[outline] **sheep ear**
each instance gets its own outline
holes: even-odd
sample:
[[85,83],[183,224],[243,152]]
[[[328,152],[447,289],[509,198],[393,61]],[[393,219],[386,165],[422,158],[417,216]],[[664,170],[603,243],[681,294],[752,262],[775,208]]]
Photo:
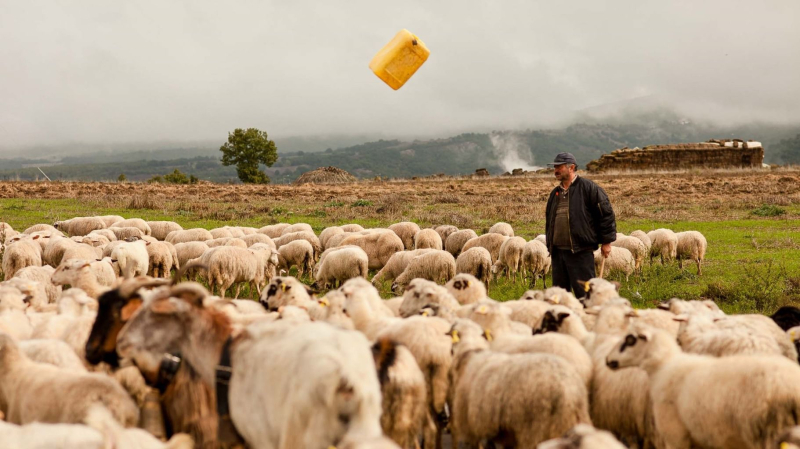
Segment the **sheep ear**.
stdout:
[[463,286],[464,288],[468,288],[470,285],[470,281],[468,280],[464,280],[463,282]]
[[600,309],[598,306],[593,306],[593,307],[585,309],[585,313],[588,315],[599,315]]
[[568,316],[569,318],[569,313],[563,312],[562,312],[558,314],[557,319],[559,326]]
[[673,317],[673,321],[680,322],[687,322],[688,320],[688,316],[684,314],[683,314]]
[[616,281],[611,281],[611,282],[614,286],[616,291],[619,292],[621,287],[621,286],[620,282]]
[[141,306],[143,302],[141,298],[131,299],[125,306],[123,306],[120,312],[120,317],[121,321],[126,322],[130,319],[133,315]]
[[310,297],[318,293],[319,292],[313,289],[309,286],[305,286],[306,291]]
[[90,267],[92,265],[89,263],[87,263],[83,265],[79,268],[81,269]]
[[626,317],[631,318],[637,318],[640,316],[637,310],[632,310],[626,313]]
[[637,338],[646,342],[650,340],[650,336],[649,333],[644,332],[638,335],[637,334]]

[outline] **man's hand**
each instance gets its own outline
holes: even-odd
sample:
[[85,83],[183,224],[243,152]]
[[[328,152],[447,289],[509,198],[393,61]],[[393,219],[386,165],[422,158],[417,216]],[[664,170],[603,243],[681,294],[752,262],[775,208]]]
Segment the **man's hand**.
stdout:
[[601,245],[601,252],[604,258],[608,258],[610,254],[611,250],[611,245],[610,243],[606,243]]

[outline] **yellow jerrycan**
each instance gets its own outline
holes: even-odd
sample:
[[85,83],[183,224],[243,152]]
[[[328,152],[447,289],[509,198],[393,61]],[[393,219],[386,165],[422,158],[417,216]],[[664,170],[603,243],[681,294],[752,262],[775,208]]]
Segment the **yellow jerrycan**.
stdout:
[[368,66],[378,77],[395,90],[403,86],[427,59],[430,52],[423,42],[415,35],[404,28],[386,45],[377,53]]

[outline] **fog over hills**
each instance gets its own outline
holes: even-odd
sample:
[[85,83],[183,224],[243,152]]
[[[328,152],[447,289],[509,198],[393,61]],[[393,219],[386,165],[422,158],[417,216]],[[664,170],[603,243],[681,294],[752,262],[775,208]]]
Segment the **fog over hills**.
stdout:
[[[678,116],[726,127],[758,123],[785,125],[800,122],[800,54],[795,47],[800,40],[800,3],[794,0],[674,2],[554,2],[453,0],[388,3],[363,0],[323,2],[281,2],[249,0],[228,4],[206,0],[184,2],[79,0],[74,2],[0,0],[0,155],[40,155],[59,147],[66,153],[217,147],[234,128],[256,127],[268,132],[285,150],[298,151],[344,147],[377,139],[426,139],[497,130],[553,129],[581,122],[575,111],[590,117],[640,98],[663,99]],[[429,60],[402,89],[393,92],[366,68],[371,57],[403,27],[417,34],[432,51]]]

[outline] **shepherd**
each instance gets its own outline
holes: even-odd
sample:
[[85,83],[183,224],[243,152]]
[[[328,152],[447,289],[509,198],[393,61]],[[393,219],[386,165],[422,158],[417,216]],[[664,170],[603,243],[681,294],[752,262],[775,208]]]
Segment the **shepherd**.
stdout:
[[547,165],[554,167],[555,177],[560,183],[550,194],[546,207],[546,243],[551,255],[552,267],[552,285],[572,291],[577,298],[585,297],[584,282],[603,273],[595,274],[594,253],[599,244],[603,258],[607,258],[611,251],[611,243],[616,240],[616,226],[615,215],[606,192],[594,182],[588,179],[578,176],[576,159],[571,153],[565,152],[557,155],[553,163]]

